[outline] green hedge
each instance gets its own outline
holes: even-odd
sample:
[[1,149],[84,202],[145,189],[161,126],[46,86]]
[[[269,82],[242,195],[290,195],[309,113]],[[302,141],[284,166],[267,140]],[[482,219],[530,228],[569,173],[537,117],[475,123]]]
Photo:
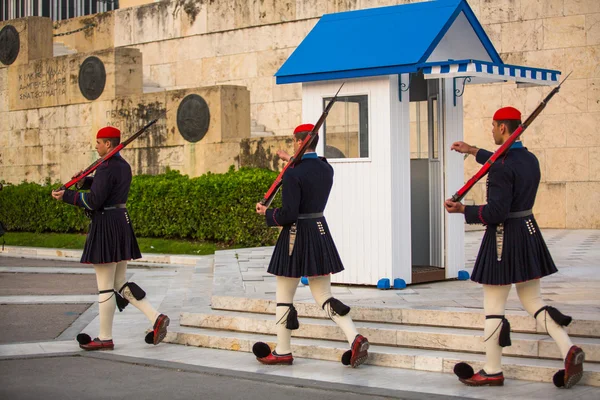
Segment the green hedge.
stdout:
[[[229,172],[222,174],[209,173],[197,178],[189,178],[174,170],[157,176],[141,175],[133,178],[128,201],[128,208],[137,235],[141,237],[184,238],[214,241],[230,245],[253,246],[274,244],[278,231],[265,226],[264,217],[255,214],[254,205],[261,198],[277,176],[277,172],[261,169],[241,169],[235,172],[232,167]],[[60,185],[40,185],[33,183],[23,183],[19,185],[7,185],[0,193],[0,219],[8,231],[49,232],[85,232],[89,222],[81,209],[51,199],[50,191]]]

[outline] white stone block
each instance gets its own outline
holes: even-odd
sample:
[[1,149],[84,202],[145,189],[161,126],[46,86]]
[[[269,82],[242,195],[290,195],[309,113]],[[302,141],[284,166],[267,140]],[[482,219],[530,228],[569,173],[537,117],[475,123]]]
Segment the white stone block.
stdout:
[[520,2],[517,0],[496,0],[492,1],[485,1],[480,4],[480,11],[478,15],[478,19],[482,24],[503,23],[517,21],[520,15]]
[[531,20],[529,21],[513,22],[502,24],[502,48],[503,52],[528,51],[539,50],[543,48],[543,24],[542,20]]
[[548,18],[543,20],[543,49],[578,47],[586,45],[585,16],[581,15],[576,16]]

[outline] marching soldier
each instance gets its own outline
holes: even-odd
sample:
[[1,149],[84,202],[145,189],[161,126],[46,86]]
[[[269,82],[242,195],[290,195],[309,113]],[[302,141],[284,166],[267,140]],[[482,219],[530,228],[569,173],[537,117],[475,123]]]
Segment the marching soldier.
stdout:
[[[115,347],[112,338],[112,330],[115,306],[121,311],[129,302],[143,312],[153,324],[153,330],[148,333],[145,339],[147,343],[157,345],[165,338],[170,320],[166,315],[158,313],[146,299],[146,292],[135,283],[126,281],[127,260],[142,258],[126,207],[126,203],[132,178],[131,167],[118,153],[96,168],[95,178],[86,177],[79,189],[90,189],[88,193],[76,191],[53,191],[52,196],[57,200],[61,200],[66,203],[84,208],[92,218],[81,261],[82,263],[93,264],[96,275],[99,297],[100,332],[95,339],[84,333],[78,335],[77,339],[81,348],[85,350],[111,350]],[[120,130],[109,126],[99,130],[97,134],[96,149],[101,158],[120,144]]]
[[[257,202],[256,213],[266,216],[266,223],[270,226],[279,226],[283,227],[277,242],[267,271],[277,276],[276,296],[276,318],[277,346],[272,353],[267,343],[259,342],[254,345],[253,352],[260,363],[267,364],[293,364],[293,358],[290,345],[292,330],[298,328],[297,312],[293,304],[294,296],[301,277],[308,277],[310,290],[317,304],[325,310],[327,314],[344,332],[350,347],[341,360],[344,365],[358,366],[367,360],[369,344],[368,340],[358,333],[352,320],[349,315],[350,308],[331,295],[330,275],[339,272],[344,269],[323,214],[333,183],[333,169],[324,158],[319,158],[315,151],[318,135],[295,167],[287,170],[283,177],[282,198],[282,208],[269,209]],[[313,124],[303,124],[294,129],[294,150],[296,151],[313,128]],[[289,161],[290,156],[279,150],[278,155],[285,161]]]
[[[483,285],[485,314],[484,337],[486,349],[486,362],[482,370],[476,373],[471,366],[465,363],[456,364],[454,371],[462,382],[471,386],[501,386],[504,382],[501,363],[502,347],[510,346],[510,326],[505,317],[505,305],[511,286],[515,284],[519,298],[525,310],[539,322],[556,342],[565,361],[565,367],[554,375],[555,386],[570,388],[582,378],[585,355],[581,348],[574,346],[564,328],[571,322],[571,317],[563,315],[555,308],[543,303],[540,293],[540,278],[558,272],[532,212],[540,180],[540,169],[538,159],[517,140],[490,168],[487,183],[487,205],[465,206],[447,199],[444,206],[449,213],[463,213],[467,223],[480,223],[487,226],[473,271],[471,279]],[[502,145],[521,123],[521,113],[513,107],[505,107],[498,110],[493,117],[492,134],[496,145]],[[454,142],[451,149],[458,152],[474,155],[479,163],[484,164],[493,153],[461,142]]]

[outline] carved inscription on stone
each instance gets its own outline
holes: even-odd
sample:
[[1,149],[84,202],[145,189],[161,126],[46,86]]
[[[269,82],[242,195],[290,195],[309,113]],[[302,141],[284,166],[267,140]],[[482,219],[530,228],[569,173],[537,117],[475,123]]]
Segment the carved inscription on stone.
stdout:
[[[164,106],[158,102],[146,104],[141,103],[131,107],[119,107],[111,109],[105,111],[105,124],[119,128],[122,132],[126,132],[132,134],[158,116],[164,110]],[[157,132],[166,131],[166,119],[162,118],[148,130],[150,132]]]
[[[37,61],[34,66],[33,71],[22,69],[18,76],[18,96],[19,100],[24,101],[38,99],[42,100],[46,99],[59,98],[66,95],[67,81],[67,67],[66,63],[46,63],[42,61]],[[60,98],[57,102],[63,101]]]
[[[157,122],[135,140],[124,151],[124,155],[131,164],[134,174],[156,174],[164,172],[165,165],[179,165],[183,163],[181,153],[169,151],[167,144],[167,123],[166,118],[160,118]],[[165,103],[157,102],[140,103],[115,101],[112,108],[105,110],[102,124],[116,127],[121,130],[123,139],[127,139],[165,110]]]
[[79,80],[78,80],[80,91],[85,98],[89,100],[96,100],[102,93],[106,83],[106,73],[104,65],[100,59],[94,56],[87,57],[80,67],[79,74]]
[[0,32],[0,61],[5,65],[11,65],[16,59],[19,53],[20,47],[20,41],[19,34],[15,27],[11,25],[5,25]]
[[182,136],[189,142],[198,142],[204,137],[208,130],[210,122],[210,113],[209,108],[205,100],[200,96],[196,94],[190,94],[183,99],[178,108],[177,115],[177,127]]

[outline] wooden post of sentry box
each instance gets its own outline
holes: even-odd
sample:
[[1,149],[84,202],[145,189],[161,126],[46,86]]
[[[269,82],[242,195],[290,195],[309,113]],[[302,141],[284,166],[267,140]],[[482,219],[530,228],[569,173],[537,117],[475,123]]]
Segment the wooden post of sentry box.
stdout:
[[53,31],[52,22],[49,18],[41,17],[27,17],[0,22],[0,46],[2,49],[0,52],[0,68],[5,68],[12,66],[27,64],[31,61],[45,58],[49,58],[53,56]]

